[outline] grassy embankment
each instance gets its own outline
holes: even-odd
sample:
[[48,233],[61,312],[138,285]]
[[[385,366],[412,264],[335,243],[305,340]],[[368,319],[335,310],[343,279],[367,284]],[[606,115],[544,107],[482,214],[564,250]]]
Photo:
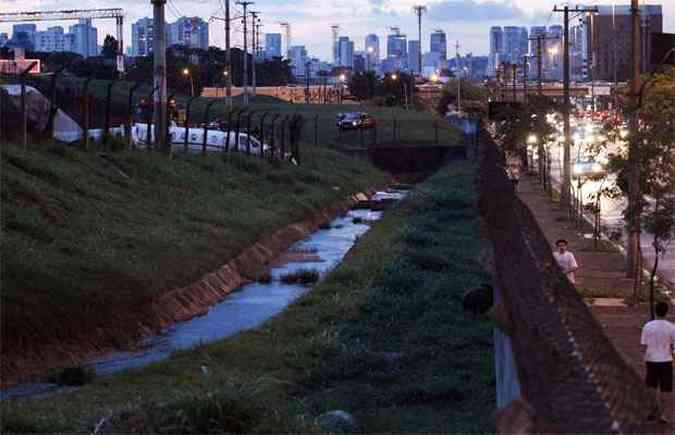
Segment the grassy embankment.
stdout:
[[[345,131],[341,136],[336,125],[337,115],[342,112],[364,110],[373,115],[378,121],[377,135],[379,144],[395,143],[401,145],[434,145],[436,140],[433,123],[437,121],[439,136],[439,144],[444,145],[452,145],[457,143],[456,133],[444,121],[427,111],[410,111],[397,107],[380,107],[351,104],[340,105],[292,104],[283,102],[271,97],[258,96],[247,106],[243,106],[241,97],[235,98],[234,108],[247,107],[258,114],[253,117],[253,125],[258,126],[261,113],[270,112],[266,122],[270,124],[273,114],[280,114],[279,123],[283,117],[298,113],[307,120],[302,136],[302,142],[309,144],[314,144],[314,118],[319,115],[318,137],[320,146],[361,146],[361,131]],[[128,94],[133,84],[129,82],[119,82],[113,89],[112,100],[116,112],[124,113],[128,103]],[[199,122],[203,117],[204,109],[210,98],[198,98],[192,103],[191,118],[192,122]],[[108,81],[100,80],[92,80],[89,85],[89,90],[101,101],[105,101]],[[210,119],[225,118],[227,113],[223,104],[215,104]],[[149,94],[151,89],[148,84],[135,93],[134,101],[138,101],[141,97]],[[184,108],[189,97],[179,94],[175,96],[179,108]],[[364,144],[371,143],[374,131],[364,131]],[[397,133],[396,142],[393,138],[394,117],[396,119]],[[84,79],[72,79],[80,86]]]
[[74,393],[30,402],[0,404],[4,413],[2,433],[19,432],[89,431],[103,418],[111,417],[105,432],[190,433],[219,432],[318,432],[314,417],[330,409],[342,409],[354,414],[364,433],[485,433],[494,431],[493,411],[495,405],[490,322],[465,318],[462,312],[462,292],[488,279],[478,260],[483,243],[479,238],[473,179],[475,168],[467,163],[446,167],[420,187],[425,191],[392,210],[361,239],[350,257],[313,290],[259,329],[239,334],[233,338],[180,353],[159,364],[98,380]]
[[177,155],[171,158],[152,153],[124,152],[109,154],[113,162],[97,154],[71,150],[24,150],[16,145],[2,148],[2,228],[3,232],[2,311],[3,352],[11,352],[48,342],[65,342],[82,331],[113,330],[110,345],[122,345],[135,337],[134,325],[147,314],[143,305],[160,292],[187,285],[224,264],[262,236],[308,217],[322,208],[348,198],[350,194],[387,181],[388,177],[365,163],[327,149],[314,149],[300,168],[287,163],[270,163],[239,154],[196,156]]

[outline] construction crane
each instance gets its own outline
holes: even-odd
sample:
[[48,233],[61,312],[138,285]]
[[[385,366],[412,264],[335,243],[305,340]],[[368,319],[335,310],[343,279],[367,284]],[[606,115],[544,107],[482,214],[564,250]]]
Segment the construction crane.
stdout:
[[291,29],[291,25],[289,22],[285,21],[280,21],[282,22],[278,22],[278,23],[281,27],[285,29],[286,49],[288,59],[289,57],[290,59],[291,43],[291,36],[292,38]]
[[[116,19],[117,59],[117,67],[119,72],[123,71],[123,25],[124,11],[120,8],[108,8],[106,9],[82,9],[51,11],[28,11],[4,13],[0,13],[0,23],[7,22],[23,22],[79,20],[84,19],[88,20],[105,19]],[[89,47],[86,47],[86,57],[89,57]],[[88,37],[86,39],[88,44]]]
[[338,42],[339,35],[340,25],[336,24],[334,24],[329,27],[331,27],[333,46],[333,62],[336,67],[339,63],[339,56],[340,58]]

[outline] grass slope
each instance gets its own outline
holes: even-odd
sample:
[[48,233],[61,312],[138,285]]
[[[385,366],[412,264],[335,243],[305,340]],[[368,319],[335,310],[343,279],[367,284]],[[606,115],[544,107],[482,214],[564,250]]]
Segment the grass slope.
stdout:
[[386,181],[387,177],[367,164],[326,149],[314,149],[301,167],[278,163],[273,164],[239,154],[196,156],[177,155],[170,159],[157,154],[128,152],[109,154],[110,158],[78,151],[28,151],[9,145],[2,150],[2,227],[3,231],[2,308],[3,343],[7,351],[24,344],[56,339],[65,340],[76,332],[103,327],[119,327],[121,343],[129,337],[124,337],[125,321],[132,321],[142,315],[142,304],[158,292],[188,284],[225,263],[264,234],[305,218],[322,208],[347,198],[349,194]]
[[203,433],[207,432],[320,433],[314,417],[330,409],[342,409],[354,413],[364,433],[494,433],[495,392],[492,359],[492,326],[488,321],[466,319],[462,312],[463,291],[488,280],[478,261],[482,243],[478,235],[478,217],[474,206],[473,167],[464,163],[446,168],[422,185],[425,195],[419,195],[389,213],[362,238],[346,262],[283,313],[256,329],[223,341],[182,352],[162,363],[95,381],[74,393],[36,401],[1,404],[3,433],[19,432],[90,431],[103,417],[110,417],[104,433]]

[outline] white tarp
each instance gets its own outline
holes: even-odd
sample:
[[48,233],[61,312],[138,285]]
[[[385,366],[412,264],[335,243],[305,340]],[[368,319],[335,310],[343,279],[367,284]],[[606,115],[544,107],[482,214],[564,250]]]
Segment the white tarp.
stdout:
[[[49,110],[50,104],[48,99],[32,86],[26,86],[26,102],[28,118],[30,121],[34,122],[38,129],[43,130],[46,126],[48,122]],[[69,116],[63,111],[58,109],[54,118],[53,133],[53,137],[58,140],[64,142],[73,142],[83,137],[83,129]],[[21,85],[0,85],[13,98],[15,106],[20,108]]]

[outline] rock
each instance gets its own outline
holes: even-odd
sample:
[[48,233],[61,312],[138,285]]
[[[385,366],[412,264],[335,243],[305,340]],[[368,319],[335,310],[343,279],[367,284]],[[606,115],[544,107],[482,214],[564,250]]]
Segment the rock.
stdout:
[[493,306],[493,291],[492,287],[488,285],[484,285],[483,287],[470,290],[464,294],[463,304],[463,308],[465,312],[469,311],[473,313],[474,316],[485,313]]
[[354,417],[348,412],[340,410],[333,410],[317,416],[317,424],[330,433],[354,433],[358,432],[358,426]]

